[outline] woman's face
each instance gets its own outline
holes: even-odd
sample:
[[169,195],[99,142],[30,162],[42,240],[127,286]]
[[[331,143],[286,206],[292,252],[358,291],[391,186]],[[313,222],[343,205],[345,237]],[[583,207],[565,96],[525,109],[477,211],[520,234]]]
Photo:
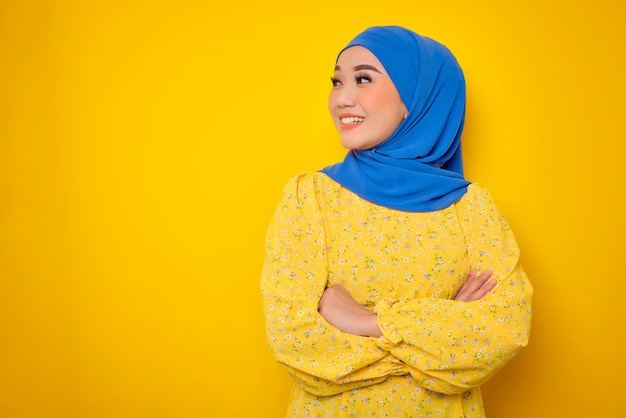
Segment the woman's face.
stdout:
[[340,134],[341,143],[345,148],[360,150],[370,149],[378,145],[388,138],[406,116],[408,112],[395,86],[376,56],[367,49],[360,46],[353,46],[342,52],[338,59],[332,80],[333,86],[329,98],[329,109],[336,127]]

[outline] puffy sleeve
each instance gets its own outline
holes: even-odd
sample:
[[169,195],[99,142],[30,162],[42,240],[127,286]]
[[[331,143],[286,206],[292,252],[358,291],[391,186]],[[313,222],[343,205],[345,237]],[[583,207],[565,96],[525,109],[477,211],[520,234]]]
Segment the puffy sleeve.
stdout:
[[379,346],[410,366],[410,372],[422,386],[437,392],[447,394],[460,393],[485,382],[517,354],[528,343],[531,320],[531,299],[533,290],[519,261],[519,250],[510,227],[498,210],[488,192],[477,185],[471,185],[467,193],[455,206],[464,236],[471,267],[481,271],[492,269],[499,284],[489,294],[479,301],[463,302],[445,299],[424,298],[394,302],[381,300],[376,307],[379,324],[383,335],[378,341]]
[[303,389],[317,395],[330,395],[380,382],[390,375],[408,373],[406,366],[378,345],[375,338],[355,336],[340,331],[328,323],[317,311],[317,305],[325,289],[328,278],[325,227],[316,192],[314,175],[303,174],[291,179],[284,189],[283,196],[269,227],[266,240],[266,254],[261,281],[267,337],[272,354],[288,371]]

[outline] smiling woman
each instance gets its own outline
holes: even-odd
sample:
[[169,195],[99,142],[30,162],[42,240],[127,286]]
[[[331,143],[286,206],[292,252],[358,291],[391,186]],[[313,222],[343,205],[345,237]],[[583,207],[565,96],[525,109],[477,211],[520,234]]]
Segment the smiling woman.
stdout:
[[527,345],[530,329],[532,288],[519,261],[519,250],[512,232],[487,191],[463,178],[460,142],[465,112],[465,85],[462,72],[452,54],[443,45],[401,27],[373,27],[360,34],[338,55],[328,107],[344,146],[351,149],[343,162],[318,172],[300,174],[288,182],[267,234],[266,255],[261,284],[264,301],[267,338],[274,357],[286,368],[294,380],[288,417],[374,416],[484,417],[480,386]]
[[[620,184],[626,183],[624,119],[626,90],[626,2],[617,0],[504,2],[500,0],[440,2],[404,1],[382,6],[380,0],[360,0],[357,9],[338,6],[337,1],[301,2],[281,0],[236,2],[117,0],[99,1],[1,0],[0,9],[0,418],[131,418],[284,417],[293,380],[267,348],[258,284],[267,228],[287,178],[302,171],[313,172],[345,158],[327,106],[338,52],[365,27],[391,21],[433,36],[454,51],[467,79],[467,116],[462,138],[464,177],[489,188],[516,233],[523,264],[534,285],[532,335],[529,346],[480,388],[489,418],[621,417],[626,338],[622,307],[626,286],[622,270],[626,221]],[[355,231],[354,239],[335,249],[350,259],[327,258],[333,281],[368,272],[361,295],[344,285],[351,298],[386,298],[392,287],[379,284],[396,264],[395,279],[415,284],[408,291],[444,295],[436,271],[399,269],[413,260],[413,250],[400,247],[407,223],[419,224],[413,213],[394,218],[395,236],[374,223],[379,207],[352,221],[351,212],[320,201],[319,205],[343,214],[345,222],[323,232],[328,238],[342,227]],[[321,366],[322,327],[307,329],[276,350],[301,351],[300,344],[320,342],[319,354],[302,357]],[[395,65],[375,52],[410,111],[403,125],[416,114]],[[421,220],[422,238],[412,246],[415,252],[447,231]],[[362,151],[356,161],[361,167],[392,152],[390,140],[373,154]],[[367,190],[389,191],[390,181],[375,182],[384,172],[376,171]],[[302,258],[293,271],[301,279],[315,258]],[[449,364],[464,359],[450,336]],[[353,343],[354,352],[335,351],[334,361],[352,354],[356,370],[359,346]],[[312,231],[292,225],[285,232],[305,238]],[[361,228],[379,228],[381,240],[367,239]],[[366,253],[360,248],[363,241],[379,250]],[[303,325],[295,308],[291,325]],[[439,274],[455,267],[438,263]],[[421,338],[437,330],[426,325]],[[341,288],[327,293],[338,300]]]
[[340,134],[341,143],[345,148],[363,150],[373,148],[388,138],[395,129],[407,115],[407,110],[398,93],[391,79],[376,56],[364,47],[356,46],[346,50],[339,56],[334,75],[331,79],[333,84],[329,99],[329,108],[335,124]]

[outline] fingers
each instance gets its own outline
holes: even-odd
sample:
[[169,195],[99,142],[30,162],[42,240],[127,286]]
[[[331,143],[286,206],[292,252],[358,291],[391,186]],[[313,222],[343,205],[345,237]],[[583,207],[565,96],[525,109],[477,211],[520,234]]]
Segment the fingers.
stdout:
[[491,270],[487,270],[481,274],[475,281],[481,285],[478,288],[474,293],[475,300],[481,299],[486,295],[494,288],[497,283],[496,279],[491,279],[493,273]]
[[480,287],[482,287],[486,285],[493,274],[492,269],[488,269],[482,273],[481,274],[476,280],[476,282],[480,283]]
[[492,270],[488,269],[477,276],[477,272],[476,269],[473,269],[465,283],[468,284],[468,288],[473,292],[477,291],[487,284],[493,273]]
[[473,269],[469,274],[465,282],[454,299],[468,302],[482,299],[486,295],[494,288],[497,283],[495,279],[491,279],[493,273],[491,269],[486,270],[479,275],[477,274],[477,270]]

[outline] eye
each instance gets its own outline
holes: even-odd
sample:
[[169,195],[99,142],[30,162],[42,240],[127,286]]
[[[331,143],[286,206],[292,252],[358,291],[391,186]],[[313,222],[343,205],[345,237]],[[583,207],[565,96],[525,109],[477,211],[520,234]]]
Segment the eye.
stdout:
[[341,83],[337,78],[331,77],[330,79],[332,83],[333,87],[335,87],[341,85]]
[[363,84],[370,83],[372,80],[370,76],[366,74],[359,74],[355,75],[356,84]]

